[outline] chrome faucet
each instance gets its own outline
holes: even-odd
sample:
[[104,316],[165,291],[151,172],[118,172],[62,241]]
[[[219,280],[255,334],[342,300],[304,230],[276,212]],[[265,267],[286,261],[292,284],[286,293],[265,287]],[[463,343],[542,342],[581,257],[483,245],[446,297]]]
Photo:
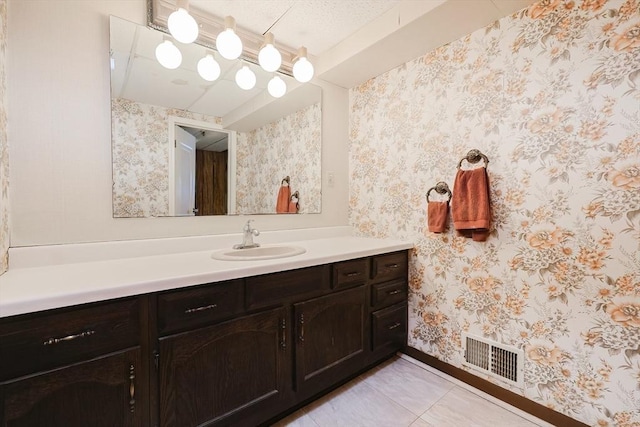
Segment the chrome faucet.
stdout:
[[253,236],[259,236],[260,232],[256,229],[252,228],[250,224],[252,220],[248,220],[246,224],[244,225],[243,230],[243,240],[241,244],[237,244],[232,247],[235,249],[245,249],[258,247],[261,245],[258,243],[253,243]]

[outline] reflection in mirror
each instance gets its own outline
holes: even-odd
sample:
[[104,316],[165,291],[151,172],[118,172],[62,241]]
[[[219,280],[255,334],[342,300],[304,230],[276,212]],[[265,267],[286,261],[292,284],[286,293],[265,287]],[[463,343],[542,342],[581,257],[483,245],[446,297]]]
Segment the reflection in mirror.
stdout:
[[[300,213],[320,213],[321,206],[321,88],[308,83],[301,84],[285,74],[279,74],[287,86],[287,93],[281,98],[275,98],[267,93],[267,84],[276,73],[265,73],[259,66],[248,64],[257,77],[256,87],[250,90],[239,89],[234,79],[236,71],[246,63],[226,60],[215,52],[196,44],[185,45],[175,42],[183,56],[181,67],[171,70],[162,67],[155,58],[155,48],[167,37],[164,33],[111,16],[111,77],[113,188],[113,217],[140,217],[275,213],[277,195],[283,177],[291,176],[291,190],[299,193]],[[221,67],[221,76],[213,82],[205,81],[197,72],[197,62],[207,54],[212,54]]]

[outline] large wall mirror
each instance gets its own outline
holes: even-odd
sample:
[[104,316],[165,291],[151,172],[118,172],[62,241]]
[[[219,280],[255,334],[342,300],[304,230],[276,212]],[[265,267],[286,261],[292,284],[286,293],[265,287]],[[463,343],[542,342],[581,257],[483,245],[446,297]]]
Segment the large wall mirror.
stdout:
[[[175,69],[166,69],[155,58],[156,47],[168,36],[162,32],[112,16],[110,22],[113,181],[113,217],[142,217],[244,214],[275,214],[278,191],[284,178],[288,176],[292,193],[298,191],[300,213],[321,213],[321,87],[308,83],[302,84],[284,74],[279,75],[287,84],[287,94],[276,99],[267,92],[267,84],[274,74],[265,72],[258,65],[226,60],[203,45],[176,43],[182,55],[182,65]],[[221,68],[220,78],[212,82],[203,79],[197,72],[198,61],[208,54],[213,54]],[[249,65],[257,78],[256,86],[250,90],[243,90],[235,83],[235,74],[242,65]]]

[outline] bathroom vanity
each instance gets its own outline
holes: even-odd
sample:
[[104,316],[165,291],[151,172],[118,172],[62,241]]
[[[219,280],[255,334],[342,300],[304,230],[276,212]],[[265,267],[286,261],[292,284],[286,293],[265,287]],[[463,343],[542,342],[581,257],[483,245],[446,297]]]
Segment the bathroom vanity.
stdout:
[[[158,281],[153,291],[136,293],[139,289],[149,289],[150,282],[122,286],[122,297],[59,308],[10,315],[0,319],[0,425],[5,426],[224,426],[252,426],[266,423],[315,398],[402,349],[406,345],[408,257],[405,245],[381,245],[371,250],[337,249],[338,255],[308,253],[287,261],[284,269],[276,260],[256,262],[244,272],[233,262],[219,262],[211,277],[229,278],[185,285],[175,286]],[[251,275],[252,268],[268,272]]]

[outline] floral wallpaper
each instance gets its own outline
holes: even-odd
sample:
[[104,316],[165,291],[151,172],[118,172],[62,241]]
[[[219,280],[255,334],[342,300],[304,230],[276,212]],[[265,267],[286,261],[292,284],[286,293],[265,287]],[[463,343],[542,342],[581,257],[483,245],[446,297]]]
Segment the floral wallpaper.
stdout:
[[[410,269],[410,346],[464,369],[461,336],[463,331],[524,349],[525,388],[519,389],[497,382],[504,387],[589,425],[627,427],[640,425],[640,0],[545,0],[351,89],[350,93],[350,221],[360,235],[403,238],[415,242]],[[457,163],[473,147],[488,155],[492,210],[491,236],[483,244],[461,237],[450,227],[441,235],[427,231],[425,192],[441,179],[453,187]]]
[[291,177],[291,193],[298,191],[300,196],[299,204],[300,208],[299,213],[317,213],[321,211],[321,107],[319,102],[248,133],[238,133],[237,140],[237,213],[270,212],[275,213],[277,195],[282,180],[286,175]]
[[112,99],[112,144],[113,178],[113,217],[148,217],[167,216],[169,212],[169,170],[168,117],[173,116],[219,124],[220,118],[185,111],[141,103],[122,98]]
[[7,106],[6,83],[6,71],[5,66],[6,62],[7,34],[7,4],[6,0],[0,0],[0,274],[4,273],[8,267],[9,229],[9,213],[8,209],[9,197],[9,168],[7,128]]

